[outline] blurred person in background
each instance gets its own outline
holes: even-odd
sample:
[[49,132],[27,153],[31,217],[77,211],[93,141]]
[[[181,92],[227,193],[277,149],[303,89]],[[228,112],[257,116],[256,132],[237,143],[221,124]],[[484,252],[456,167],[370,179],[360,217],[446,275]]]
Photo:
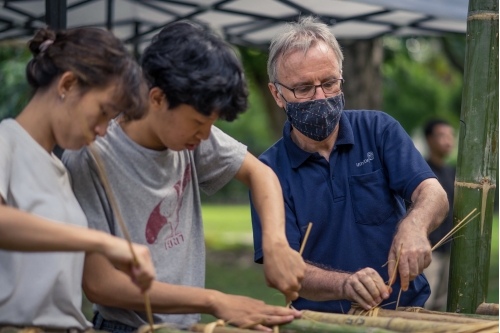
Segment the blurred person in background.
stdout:
[[[453,209],[455,168],[446,164],[446,160],[454,148],[454,129],[447,121],[439,119],[435,119],[427,122],[424,128],[424,132],[429,149],[428,164],[447,194],[450,207],[449,212],[442,224],[428,236],[433,247],[438,242],[451,230],[453,223]],[[424,271],[431,288],[431,294],[425,305],[426,309],[439,311],[444,310],[447,300],[448,283],[450,259],[451,242],[447,242],[433,251],[432,255],[433,259],[430,265]]]

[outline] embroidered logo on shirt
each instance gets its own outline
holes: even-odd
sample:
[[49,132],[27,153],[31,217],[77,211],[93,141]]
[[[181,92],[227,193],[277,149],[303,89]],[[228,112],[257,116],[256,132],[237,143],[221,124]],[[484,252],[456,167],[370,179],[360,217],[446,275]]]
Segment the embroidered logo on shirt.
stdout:
[[168,190],[167,194],[156,206],[153,210],[149,218],[146,226],[145,235],[147,242],[150,244],[156,243],[160,231],[166,226],[168,227],[170,231],[165,239],[165,247],[167,250],[184,242],[184,237],[182,232],[178,231],[179,222],[179,215],[182,205],[184,191],[191,180],[191,166],[189,163],[185,169],[182,179],[177,182],[172,188]]
[[367,153],[367,158],[360,162],[356,163],[356,166],[359,167],[367,163],[368,163],[374,159],[374,155],[371,151]]

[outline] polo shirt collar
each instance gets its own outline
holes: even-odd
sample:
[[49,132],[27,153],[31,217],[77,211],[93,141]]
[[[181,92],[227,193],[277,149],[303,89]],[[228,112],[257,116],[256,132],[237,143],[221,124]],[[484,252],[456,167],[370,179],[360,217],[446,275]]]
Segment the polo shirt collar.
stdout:
[[[283,130],[283,138],[284,142],[291,164],[292,168],[297,168],[309,158],[313,153],[310,153],[303,150],[294,143],[291,137],[291,123],[287,120],[285,123]],[[339,123],[339,131],[337,139],[334,148],[339,145],[354,145],[354,137],[351,125],[347,117],[343,111]]]

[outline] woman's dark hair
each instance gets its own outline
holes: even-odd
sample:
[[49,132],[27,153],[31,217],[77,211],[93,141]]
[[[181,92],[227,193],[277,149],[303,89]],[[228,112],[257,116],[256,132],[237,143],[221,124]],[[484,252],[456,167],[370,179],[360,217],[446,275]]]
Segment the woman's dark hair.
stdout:
[[54,32],[47,28],[40,29],[27,44],[34,57],[28,64],[26,70],[27,80],[35,91],[49,87],[56,78],[66,72],[72,72],[77,78],[83,93],[92,88],[106,87],[112,83],[116,83],[116,95],[114,99],[117,110],[121,111],[126,119],[137,119],[141,117],[147,108],[147,86],[138,64],[133,60],[120,40],[110,32],[99,28],[85,27]]
[[243,73],[242,66],[230,46],[209,30],[199,25],[189,21],[179,21],[164,27],[153,39],[151,45],[147,47],[142,56],[141,64],[150,87],[159,87],[165,94],[171,110],[181,104],[188,104],[202,114],[207,116],[216,111],[220,118],[229,121],[236,119],[237,115],[247,109],[248,88]]

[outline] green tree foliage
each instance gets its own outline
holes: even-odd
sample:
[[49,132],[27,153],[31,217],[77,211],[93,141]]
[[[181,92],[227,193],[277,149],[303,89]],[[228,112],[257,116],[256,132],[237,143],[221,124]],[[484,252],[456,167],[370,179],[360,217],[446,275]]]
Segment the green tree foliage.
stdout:
[[[452,63],[443,51],[443,41],[437,38],[413,38],[403,39],[392,37],[384,37],[384,44],[385,59],[382,68],[384,83],[383,91],[384,111],[390,114],[399,121],[408,133],[412,133],[430,118],[437,117],[444,118],[458,128],[460,112],[462,85],[462,74]],[[459,37],[451,35],[456,55],[456,59],[460,59],[460,54],[465,49],[459,50]],[[455,60],[458,64],[460,60]]]
[[0,119],[10,117],[14,117],[22,110],[29,100],[31,94],[31,90],[25,78],[25,68],[31,56],[27,49],[24,45],[0,45]]

